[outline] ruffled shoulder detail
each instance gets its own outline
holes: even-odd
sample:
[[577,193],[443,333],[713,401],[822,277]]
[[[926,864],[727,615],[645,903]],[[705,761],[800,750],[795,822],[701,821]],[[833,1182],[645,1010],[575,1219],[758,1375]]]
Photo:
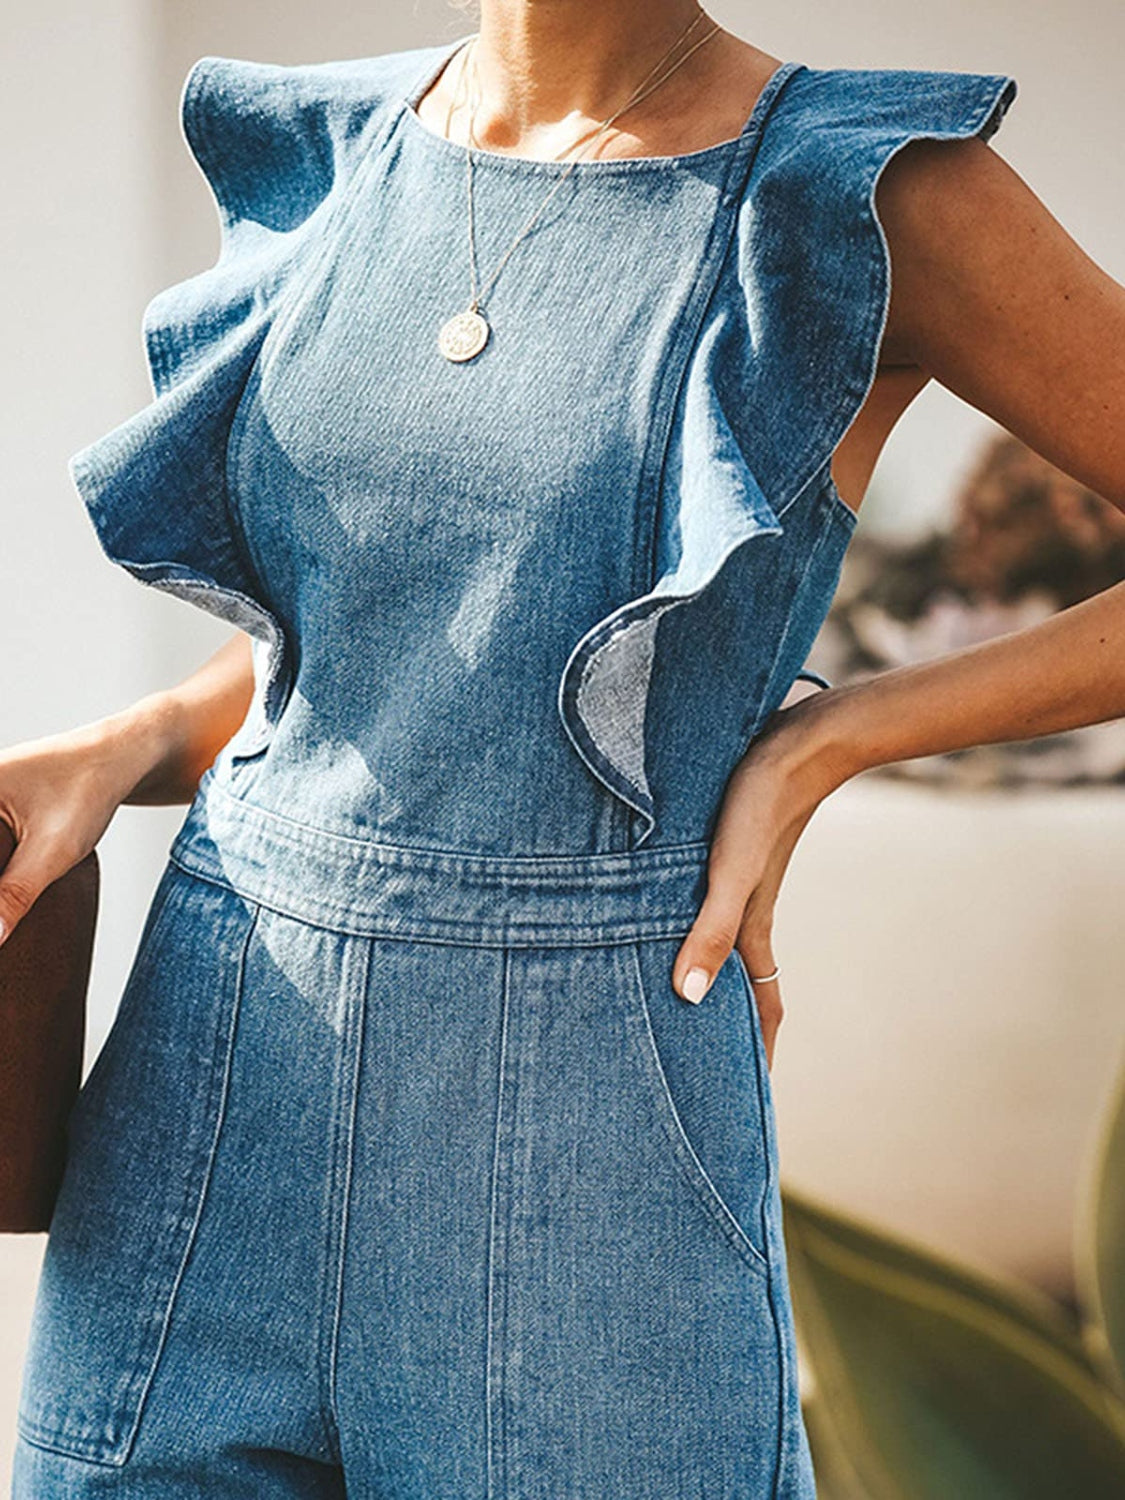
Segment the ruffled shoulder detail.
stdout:
[[[890,157],[915,138],[992,137],[1017,93],[1010,75],[895,69],[815,69],[789,62],[766,84],[744,184],[734,207],[728,248],[681,380],[661,478],[652,587],[591,627],[572,650],[559,685],[558,712],[575,747],[594,774],[637,814],[640,844],[658,824],[663,793],[659,743],[646,735],[646,723],[660,723],[662,739],[684,740],[667,721],[679,711],[706,715],[700,762],[718,792],[736,757],[781,704],[797,678],[830,684],[802,665],[831,604],[856,516],[836,493],[829,471],[834,451],[873,386],[889,306],[890,254],[876,208],[876,184]],[[729,705],[732,690],[746,699]]]
[[913,69],[814,69],[801,66],[787,84],[783,107],[764,136],[740,212],[737,233],[738,268],[754,359],[749,367],[747,396],[766,427],[755,453],[759,473],[780,511],[828,461],[874,384],[889,304],[891,266],[887,241],[876,207],[877,185],[890,159],[913,140],[992,138],[1016,97],[1018,84],[1012,75]]
[[184,137],[212,193],[222,233],[217,264],[202,275],[157,294],[143,312],[143,330],[154,390],[161,395],[209,356],[213,343],[234,327],[270,311],[306,241],[320,236],[330,211],[352,177],[366,143],[366,128],[394,83],[389,57],[299,66],[274,65],[220,57],[202,57],[189,70],[181,93],[180,116]]
[[154,398],[148,406],[70,457],[67,466],[106,555],[142,582],[177,595],[252,634],[258,692],[231,751],[251,755],[265,742],[293,670],[283,630],[254,571],[227,494],[226,459],[230,426],[249,375],[269,333],[296,303],[306,278],[338,232],[366,162],[377,156],[378,137],[391,120],[399,97],[434,49],[415,49],[359,60],[288,66],[212,56],[200,58],[187,73],[179,105],[182,134],[212,193],[222,235],[215,265],[153,297],[142,313],[142,336]]

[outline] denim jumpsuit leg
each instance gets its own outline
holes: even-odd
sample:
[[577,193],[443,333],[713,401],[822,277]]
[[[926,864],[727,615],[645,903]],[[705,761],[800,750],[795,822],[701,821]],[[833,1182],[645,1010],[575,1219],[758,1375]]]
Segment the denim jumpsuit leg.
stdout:
[[763,1045],[746,973],[732,954],[703,1006],[687,1006],[670,987],[670,963],[701,896],[706,846],[546,859],[445,855],[363,843],[248,808],[213,786],[177,835],[114,1027],[85,1086],[40,1292],[31,1376],[41,1429],[24,1412],[14,1496],[344,1495],[415,1498],[697,1495],[712,1500],[775,1495],[785,1446],[801,1441],[791,1404],[792,1347],[778,1206],[776,1140]]
[[[153,300],[143,323],[156,400],[71,460],[71,472],[110,560],[252,634],[256,691],[244,724],[207,770],[171,848],[112,1028],[72,1110],[68,1161],[43,1262],[20,1401],[13,1500],[359,1497],[399,1500],[812,1500],[816,1487],[802,1415],[782,1224],[775,1109],[752,985],[734,950],[697,1007],[672,989],[672,962],[704,899],[711,838],[729,773],[802,674],[856,521],[830,479],[832,451],[873,381],[890,280],[873,187],[891,153],[916,136],[990,135],[1016,91],[1006,76],[781,66],[736,138],[682,157],[579,162],[486,302],[495,333],[464,366],[440,358],[436,330],[464,304],[464,153],[423,126],[412,105],[454,49],[291,67],[204,57],[189,73],[182,104],[186,137],[216,196],[224,245],[214,268]],[[564,166],[477,152],[481,264],[492,267]]]

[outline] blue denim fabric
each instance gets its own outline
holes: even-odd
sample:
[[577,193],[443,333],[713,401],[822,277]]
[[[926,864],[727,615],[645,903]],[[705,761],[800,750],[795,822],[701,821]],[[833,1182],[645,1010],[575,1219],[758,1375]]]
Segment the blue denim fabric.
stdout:
[[[781,67],[737,138],[684,156],[579,162],[485,299],[493,337],[475,361],[453,366],[437,352],[437,327],[468,301],[463,151],[424,127],[411,106],[463,38],[453,45],[297,68],[204,57],[189,73],[181,105],[185,135],[214,192],[224,235],[217,265],[154,298],[143,318],[155,400],[70,461],[105,554],[139,578],[233,622],[253,635],[256,691],[247,720],[209,769],[175,839],[113,1027],[75,1106],[67,1171],[47,1247],[24,1378],[13,1496],[333,1495],[498,1500],[663,1496],[671,1500],[805,1500],[816,1492],[799,1402],[769,1075],[750,981],[734,952],[697,1008],[671,989],[671,964],[705,891],[707,847],[726,778],[799,676],[830,603],[855,518],[830,479],[831,455],[873,382],[889,294],[889,261],[873,198],[881,168],[909,139],[993,134],[1017,90],[1006,75]],[[477,249],[485,277],[566,164],[476,153]]]

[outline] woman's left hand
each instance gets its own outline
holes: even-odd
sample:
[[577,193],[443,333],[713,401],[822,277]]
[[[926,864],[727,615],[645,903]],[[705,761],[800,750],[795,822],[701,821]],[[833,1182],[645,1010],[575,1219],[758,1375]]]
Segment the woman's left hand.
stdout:
[[[835,689],[814,689],[789,707],[778,709],[737,764],[727,783],[710,848],[706,896],[673,964],[672,983],[685,1000],[699,1002],[732,949],[737,948],[749,976],[767,976],[777,967],[771,941],[774,908],[793,849],[819,803],[839,783],[809,754],[824,703]],[[780,985],[777,979],[753,985],[768,1062],[772,1066],[776,1036],[784,1012]]]

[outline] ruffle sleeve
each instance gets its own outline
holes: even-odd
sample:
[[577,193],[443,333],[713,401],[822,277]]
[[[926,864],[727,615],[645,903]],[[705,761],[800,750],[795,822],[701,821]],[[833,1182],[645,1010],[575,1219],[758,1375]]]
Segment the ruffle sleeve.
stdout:
[[[876,207],[877,182],[889,159],[909,142],[921,138],[991,138],[1016,95],[1017,81],[1009,75],[898,69],[817,69],[786,63],[768,87],[752,161],[737,206],[728,254],[682,380],[662,475],[652,586],[592,626],[574,646],[559,684],[558,709],[571,740],[594,774],[638,815],[640,844],[655,827],[662,788],[653,782],[653,723],[666,733],[669,713],[703,713],[707,743],[721,737],[724,713],[736,725],[723,744],[743,748],[801,677],[830,686],[802,665],[830,606],[856,517],[839,496],[829,474],[833,453],[874,383],[889,303],[890,253]],[[746,694],[745,709],[715,701],[733,689]],[[680,672],[676,690],[660,690],[661,673]],[[711,674],[711,682],[691,682],[689,670]],[[655,688],[661,712],[648,712]]]
[[226,461],[229,430],[244,387],[269,333],[298,298],[303,280],[333,235],[398,80],[391,66],[402,55],[290,67],[211,56],[200,58],[187,73],[179,105],[183,136],[211,191],[221,227],[220,253],[213,267],[155,295],[142,312],[142,337],[154,398],[145,408],[70,457],[68,469],[107,557],[144,583],[174,594],[250,633],[253,639],[256,691],[250,712],[236,739],[238,752],[251,755],[266,740],[293,670],[287,635],[256,574],[227,494]]
[[1017,81],[1009,75],[932,70],[802,68],[791,80],[777,128],[764,140],[738,224],[738,265],[751,341],[759,356],[749,366],[744,396],[760,425],[754,451],[759,473],[780,511],[824,467],[873,387],[889,305],[891,268],[887,239],[877,211],[876,188],[889,161],[908,144],[919,139],[992,139],[1017,94]]

